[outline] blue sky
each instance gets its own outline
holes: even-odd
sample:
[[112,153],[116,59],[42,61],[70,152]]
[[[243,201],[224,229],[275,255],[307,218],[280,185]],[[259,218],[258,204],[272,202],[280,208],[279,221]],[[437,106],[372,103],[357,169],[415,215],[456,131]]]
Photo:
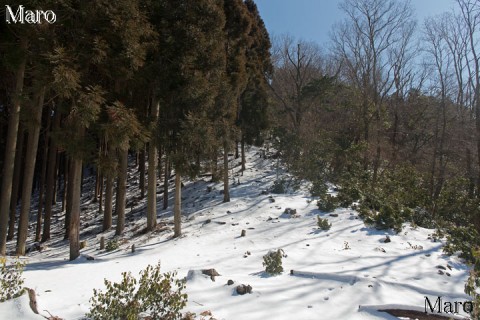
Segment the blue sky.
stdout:
[[[302,39],[316,42],[321,45],[326,44],[329,40],[329,34],[333,24],[337,21],[341,21],[343,16],[338,6],[341,0],[256,0],[257,6],[269,32],[274,35],[278,35],[287,33]],[[449,10],[454,7],[454,0],[410,0],[420,23],[426,17],[439,14]],[[405,0],[395,0],[398,1],[407,1]]]

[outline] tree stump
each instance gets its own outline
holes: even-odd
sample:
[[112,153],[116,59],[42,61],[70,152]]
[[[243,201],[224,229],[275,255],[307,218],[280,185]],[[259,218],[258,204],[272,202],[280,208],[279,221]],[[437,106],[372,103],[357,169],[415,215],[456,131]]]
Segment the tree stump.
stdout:
[[37,304],[35,291],[34,290],[29,288],[24,288],[27,290],[29,298],[29,303],[30,307],[35,314],[39,314]]
[[246,235],[246,230],[242,230],[241,233],[241,237],[245,237]]
[[100,239],[100,250],[104,250],[105,248],[105,238],[103,235]]

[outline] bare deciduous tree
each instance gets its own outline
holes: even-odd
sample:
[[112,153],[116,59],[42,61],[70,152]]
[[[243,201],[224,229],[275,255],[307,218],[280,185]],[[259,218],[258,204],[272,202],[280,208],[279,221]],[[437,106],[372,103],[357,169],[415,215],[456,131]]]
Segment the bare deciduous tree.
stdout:
[[294,132],[298,133],[305,115],[311,108],[315,106],[315,97],[305,94],[306,89],[312,82],[321,78],[324,74],[324,60],[320,48],[315,43],[307,42],[302,40],[298,41],[288,36],[284,36],[274,40],[273,51],[273,62],[276,68],[271,87],[279,106],[286,113]]
[[[397,88],[400,83],[398,78],[406,61],[406,53],[411,42],[415,23],[412,17],[413,12],[409,1],[377,0],[345,0],[339,5],[347,16],[344,22],[336,25],[332,33],[333,51],[343,67],[344,80],[354,86],[360,92],[360,117],[363,123],[363,140],[369,145],[371,137],[370,128],[373,121],[375,125],[374,178],[375,182],[380,163],[383,104],[385,99],[397,82]],[[365,166],[369,156],[368,150],[365,156]]]

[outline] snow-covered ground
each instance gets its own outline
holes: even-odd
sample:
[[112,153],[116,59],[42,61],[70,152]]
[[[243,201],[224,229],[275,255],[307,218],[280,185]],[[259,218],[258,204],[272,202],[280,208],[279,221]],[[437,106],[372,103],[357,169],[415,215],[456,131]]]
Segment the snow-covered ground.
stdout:
[[[149,264],[161,263],[163,272],[177,270],[179,278],[187,276],[188,271],[215,268],[221,275],[213,282],[209,277],[198,274],[187,281],[188,301],[187,310],[198,313],[209,309],[216,319],[398,319],[376,309],[404,309],[425,311],[425,295],[433,302],[441,295],[443,301],[464,301],[470,299],[463,292],[469,269],[457,258],[442,255],[442,242],[433,242],[428,236],[434,231],[405,225],[400,234],[366,227],[355,210],[339,208],[332,215],[320,212],[305,187],[292,194],[273,194],[262,192],[270,189],[277,175],[275,162],[261,158],[259,149],[252,148],[248,154],[246,171],[243,176],[237,173],[240,167],[232,165],[236,183],[231,186],[231,203],[223,203],[222,184],[210,183],[208,177],[203,180],[186,182],[183,190],[184,236],[173,240],[171,209],[158,211],[160,227],[154,234],[142,234],[146,219],[128,219],[129,215],[143,215],[145,200],[139,201],[130,214],[127,208],[127,230],[119,250],[112,252],[99,251],[99,238],[103,235],[107,240],[113,236],[113,231],[98,235],[100,216],[95,217],[96,205],[85,202],[82,240],[86,239],[88,244],[81,254],[94,256],[95,260],[89,261],[84,256],[73,262],[68,262],[68,245],[66,241],[52,240],[42,252],[33,252],[26,259],[28,263],[24,273],[26,286],[35,289],[40,312],[47,315],[44,310],[65,319],[82,319],[89,308],[89,302],[94,288],[104,289],[103,279],[118,281],[123,271],[131,271],[135,276]],[[284,273],[275,277],[264,274],[263,257],[269,250],[282,248],[287,256],[283,261]],[[24,297],[17,301],[0,304],[0,319],[12,318],[6,312],[16,312],[15,318],[27,317],[26,312],[17,308],[25,301]],[[325,217],[333,224],[329,231],[318,231],[315,219],[318,215]],[[252,285],[252,294],[239,295],[234,292],[237,284]],[[290,218],[282,213],[287,208],[297,209],[297,217]],[[129,182],[132,189],[137,188],[135,180]],[[130,250],[132,243],[137,247],[133,254]],[[62,223],[62,215],[57,215],[58,224]],[[388,234],[392,242],[383,242]],[[236,283],[231,286],[226,283],[231,279]],[[246,237],[240,236],[242,230],[246,230]]]

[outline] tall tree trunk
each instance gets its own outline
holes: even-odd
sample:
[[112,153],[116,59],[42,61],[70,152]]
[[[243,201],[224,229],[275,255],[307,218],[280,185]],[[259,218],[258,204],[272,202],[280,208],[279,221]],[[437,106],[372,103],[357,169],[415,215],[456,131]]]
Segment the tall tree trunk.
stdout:
[[[69,228],[70,259],[70,261],[75,260],[79,256],[80,252],[79,236],[80,220],[80,207],[81,195],[82,173],[82,160],[75,157],[72,161],[72,175],[70,179],[70,184],[72,184],[72,189],[71,204],[68,206],[71,207],[71,212]],[[85,132],[85,128],[79,126],[78,131],[78,136],[83,137]]]
[[176,170],[175,175],[175,193],[174,214],[174,236],[175,238],[181,236],[181,176],[180,172]]
[[215,147],[211,155],[212,156],[211,161],[211,168],[212,178],[212,182],[217,182],[219,181],[218,172],[218,162],[217,164],[218,156],[218,151],[216,147]]
[[11,200],[10,206],[9,225],[7,240],[11,240],[14,238],[16,217],[16,208],[18,203],[19,189],[21,180],[21,176],[23,164],[23,155],[25,135],[22,124],[20,124],[20,128],[18,134],[17,152],[15,158],[15,167],[14,171],[13,180]]
[[[51,227],[51,219],[55,188],[54,186],[55,184],[57,161],[57,146],[55,140],[50,138],[51,141],[49,150],[48,151],[48,157],[47,178],[46,185],[45,208],[45,217],[44,221],[42,239],[41,241],[44,242],[50,239],[51,237],[50,231]],[[60,126],[60,112],[57,110],[55,110],[54,119],[54,124],[52,132],[56,131]]]
[[239,150],[239,141],[237,140],[235,140],[235,159],[238,159],[240,157]]
[[63,176],[63,180],[62,201],[62,212],[66,212],[66,208],[68,192],[68,185],[70,169],[70,161],[68,157],[64,154],[61,158],[62,162]]
[[125,217],[126,195],[126,187],[128,164],[128,149],[123,150],[119,149],[119,170],[117,184],[117,191],[115,213],[116,211],[117,218],[116,235],[122,235],[125,225]]
[[45,190],[45,183],[47,167],[47,161],[49,146],[49,133],[51,126],[51,113],[52,109],[49,104],[47,111],[47,123],[46,128],[44,132],[44,148],[42,158],[42,164],[40,176],[40,185],[38,205],[36,230],[35,237],[35,241],[38,242],[41,240],[42,223],[43,201]]
[[100,173],[100,185],[99,190],[100,188],[99,197],[99,204],[98,202],[99,207],[98,212],[99,214],[103,214],[103,197],[104,181],[104,177],[103,173]]
[[96,169],[95,176],[95,186],[93,194],[92,203],[96,203],[98,200],[100,192],[100,171],[97,167]]
[[148,145],[148,175],[147,212],[147,231],[152,231],[157,224],[156,217],[156,182],[157,154],[157,149],[154,142],[150,141]]
[[103,231],[105,231],[109,230],[112,226],[112,217],[113,197],[114,181],[114,177],[110,175],[108,175],[106,179],[105,201],[105,205],[103,223]]
[[[58,193],[60,188],[60,181],[61,177],[60,170],[61,167],[60,164],[63,158],[62,154],[57,150],[57,155],[55,169],[54,188],[53,195],[52,204],[56,204],[57,202]],[[62,210],[63,212],[63,207]]]
[[69,157],[68,160],[68,181],[66,187],[66,197],[65,220],[65,234],[64,238],[65,240],[69,239],[70,229],[70,223],[72,208],[72,202],[74,183],[73,176],[75,168],[74,167],[74,159],[73,159]]
[[246,163],[245,146],[245,138],[243,134],[242,133],[241,144],[241,170],[242,172],[246,170]]
[[230,202],[229,183],[229,179],[228,152],[228,143],[225,139],[224,141],[224,145],[223,164],[223,172],[224,192],[224,198],[223,202]]
[[169,192],[168,192],[170,173],[170,162],[166,154],[164,163],[165,162],[164,166],[165,166],[164,178],[163,189],[164,187],[163,198],[163,210],[167,209],[168,207],[168,200]]
[[29,129],[25,162],[24,178],[22,195],[20,216],[18,230],[17,245],[17,249],[16,251],[18,255],[25,255],[25,248],[28,232],[28,226],[30,213],[32,189],[36,158],[41,124],[42,112],[44,102],[45,90],[44,86],[36,96],[34,110],[32,109],[33,123]]
[[[157,199],[156,194],[156,188],[157,178],[156,174],[158,159],[157,149],[155,135],[152,131],[152,138],[148,145],[148,187],[147,210],[147,231],[152,231],[157,224],[156,214],[156,203]],[[154,99],[151,106],[151,119],[154,129],[159,115],[159,101]]]
[[142,148],[139,153],[139,176],[140,174],[139,181],[139,185],[141,196],[140,194],[141,199],[144,199],[145,195],[145,164],[146,158],[145,147],[142,147]]
[[158,155],[157,159],[158,159],[157,163],[158,181],[162,181],[163,170],[162,159],[163,155],[163,151],[162,147],[157,144]]
[[11,197],[15,159],[15,155],[19,123],[23,88],[26,62],[26,52],[28,44],[28,41],[25,37],[20,40],[20,46],[23,51],[22,54],[24,54],[16,72],[16,83],[12,101],[12,107],[10,111],[9,122],[5,150],[5,154],[3,166],[3,170],[2,185],[0,199],[0,255],[6,255],[6,246],[7,230],[9,215],[9,209]]

